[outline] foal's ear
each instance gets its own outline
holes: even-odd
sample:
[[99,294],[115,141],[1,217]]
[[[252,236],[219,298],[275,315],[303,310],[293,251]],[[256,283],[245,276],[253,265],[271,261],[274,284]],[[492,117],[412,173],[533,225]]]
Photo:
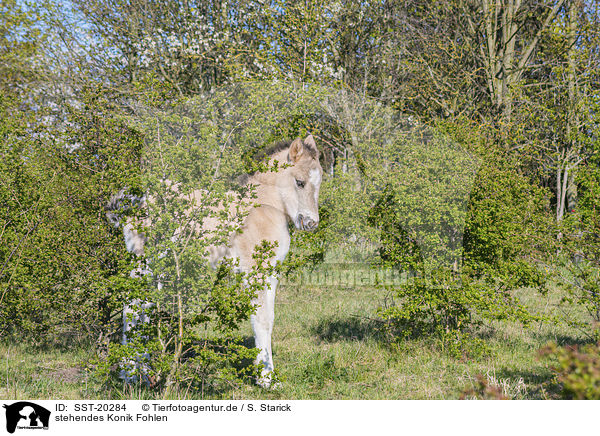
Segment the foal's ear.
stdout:
[[316,155],[317,156],[313,156],[318,162],[319,158],[319,152],[314,139],[312,135],[310,133],[303,141],[305,146],[306,146],[313,151]]
[[304,151],[304,146],[302,140],[299,138],[294,140],[291,144],[289,148],[288,157],[288,161],[290,162],[294,162],[294,163],[298,161],[302,155]]

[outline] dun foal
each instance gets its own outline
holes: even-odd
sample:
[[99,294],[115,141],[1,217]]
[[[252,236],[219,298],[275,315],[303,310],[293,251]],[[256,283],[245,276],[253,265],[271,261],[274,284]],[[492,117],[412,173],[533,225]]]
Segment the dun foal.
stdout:
[[[299,230],[313,231],[319,223],[318,200],[323,171],[319,162],[319,153],[313,137],[310,135],[303,140],[299,138],[294,141],[278,144],[266,152],[271,167],[276,160],[279,164],[286,163],[277,171],[258,173],[247,176],[244,184],[255,184],[257,198],[253,202],[257,205],[250,210],[243,223],[241,233],[233,233],[227,246],[217,247],[210,247],[210,263],[215,268],[221,259],[228,258],[237,260],[242,271],[249,272],[254,262],[252,255],[256,246],[264,240],[272,243],[276,242],[275,254],[271,261],[272,266],[285,259],[290,247],[289,220]],[[271,374],[274,368],[271,339],[274,322],[274,305],[278,278],[274,275],[268,278],[268,285],[260,292],[255,301],[257,308],[256,313],[250,317],[255,339],[255,346],[260,350],[255,363],[263,366],[262,373],[258,383],[267,389],[271,384]],[[138,255],[142,255],[145,241],[144,235],[137,232],[131,223],[127,223],[123,228],[127,249]],[[144,320],[143,316],[138,316],[130,306],[126,305],[124,311],[124,336],[136,323]],[[122,192],[111,200],[108,209],[118,209],[119,200],[125,196]],[[106,215],[118,228],[120,220],[112,211]],[[213,223],[208,220],[202,225],[209,230]],[[191,195],[201,198],[195,192]]]

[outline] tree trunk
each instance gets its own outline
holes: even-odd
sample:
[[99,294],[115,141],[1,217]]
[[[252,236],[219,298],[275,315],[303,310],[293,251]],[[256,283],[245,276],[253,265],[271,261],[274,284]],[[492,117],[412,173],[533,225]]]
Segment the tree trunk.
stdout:
[[504,121],[510,121],[513,109],[513,95],[515,86],[521,79],[524,71],[543,33],[549,26],[566,0],[558,0],[545,18],[537,32],[529,42],[521,40],[522,52],[518,54],[516,49],[520,31],[523,27],[518,17],[522,4],[522,0],[481,0],[481,5],[484,15],[483,36],[484,44],[480,50],[487,76],[488,88],[492,102],[501,112]]
[[557,201],[556,208],[556,221],[559,222],[563,219],[565,211],[566,196],[567,190],[567,185],[569,177],[569,171],[568,167],[564,168],[559,164],[557,171],[556,192]]
[[[575,160],[579,161],[578,142],[577,134],[579,122],[577,113],[578,99],[578,95],[576,85],[576,55],[575,50],[577,30],[578,6],[579,8],[578,0],[571,0],[569,6],[569,12],[568,39],[569,49],[567,54],[568,66],[568,72],[567,76],[568,86],[568,105],[567,134],[567,142]],[[575,208],[577,201],[576,168],[573,169],[567,182],[567,208],[568,212],[572,212]]]

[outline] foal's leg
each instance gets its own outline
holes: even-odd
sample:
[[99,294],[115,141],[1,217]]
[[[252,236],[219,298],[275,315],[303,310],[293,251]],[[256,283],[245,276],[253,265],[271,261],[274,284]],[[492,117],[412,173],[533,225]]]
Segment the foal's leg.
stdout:
[[255,346],[260,350],[255,362],[256,365],[262,364],[263,368],[257,384],[268,389],[271,385],[272,372],[274,369],[272,354],[271,339],[274,321],[274,306],[276,289],[278,282],[277,277],[271,276],[269,279],[269,285],[265,286],[264,295],[259,296],[256,314],[251,316],[251,322],[255,337]]
[[[150,319],[147,312],[152,308],[153,303],[143,302],[139,299],[135,299],[124,305],[123,316],[123,329],[122,344],[126,345],[130,342],[129,339],[130,331],[140,324],[148,323]],[[119,376],[127,383],[134,382],[140,378],[132,374],[135,367],[139,368],[142,374],[146,374],[148,370],[145,364],[140,364],[140,358],[143,359],[148,357],[148,353],[144,352],[134,360],[130,360],[126,363],[122,364],[122,369]]]
[[[154,304],[138,299],[134,299],[124,305],[123,314],[123,327],[122,344],[126,346],[129,342],[130,331],[140,324],[147,323],[150,321],[149,312]],[[134,382],[143,378],[147,383],[146,375],[149,369],[146,364],[140,364],[140,360],[149,357],[148,353],[144,352],[135,359],[137,360],[131,360],[121,365],[121,369],[119,377],[127,383]],[[146,275],[152,276],[152,271],[148,268],[143,268],[140,266],[130,273],[131,278],[139,278]],[[133,375],[134,368],[138,368],[144,376],[140,378]],[[160,282],[158,285],[159,289],[163,288]]]

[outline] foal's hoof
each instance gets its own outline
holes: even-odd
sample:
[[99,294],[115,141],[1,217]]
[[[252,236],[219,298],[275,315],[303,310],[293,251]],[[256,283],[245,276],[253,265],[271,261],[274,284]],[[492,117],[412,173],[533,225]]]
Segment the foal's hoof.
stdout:
[[271,390],[275,390],[280,388],[281,384],[276,378],[272,372],[268,372],[261,375],[257,380],[257,384],[264,389]]
[[262,388],[266,390],[277,390],[281,388],[282,386],[281,382],[262,381],[258,381],[257,384]]

